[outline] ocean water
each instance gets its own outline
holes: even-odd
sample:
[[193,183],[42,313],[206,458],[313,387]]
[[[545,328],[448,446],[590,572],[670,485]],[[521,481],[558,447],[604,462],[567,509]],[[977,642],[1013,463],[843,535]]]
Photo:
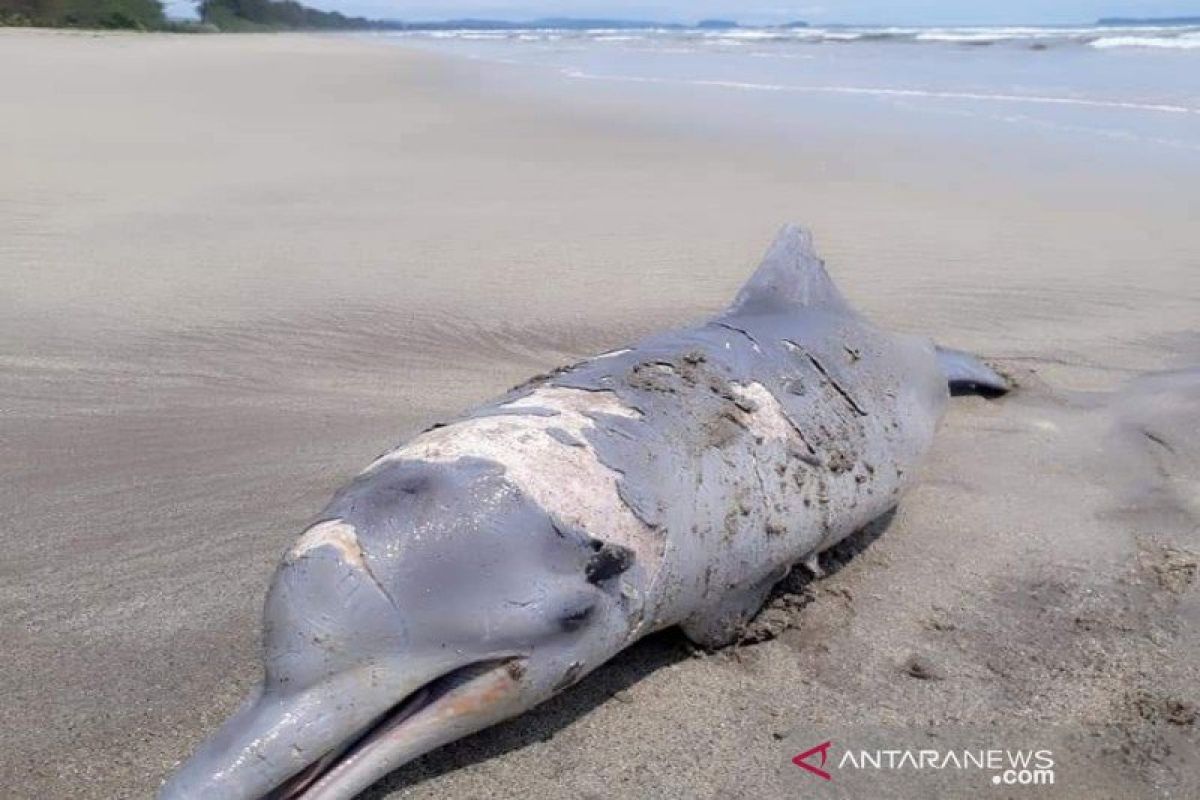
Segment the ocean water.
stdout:
[[636,91],[649,102],[683,100],[696,121],[720,125],[736,115],[780,132],[815,129],[805,121],[820,116],[842,130],[881,125],[946,139],[969,137],[1001,147],[1024,140],[1048,143],[1061,155],[1083,147],[1097,157],[1128,164],[1200,165],[1200,26],[1024,27],[837,27],[793,29],[743,28],[728,30],[544,30],[408,32],[387,34],[409,43],[489,63],[496,78],[552,78],[555,86],[577,95]]

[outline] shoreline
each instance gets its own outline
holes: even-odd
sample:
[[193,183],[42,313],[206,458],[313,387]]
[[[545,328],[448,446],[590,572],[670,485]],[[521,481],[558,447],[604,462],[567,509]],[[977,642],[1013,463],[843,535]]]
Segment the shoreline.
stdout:
[[[0,771],[12,796],[144,797],[257,679],[261,599],[277,557],[338,485],[395,442],[542,371],[712,313],[729,302],[782,222],[810,226],[837,284],[872,320],[990,356],[1022,385],[1007,401],[956,400],[921,480],[882,536],[862,538],[828,579],[789,587],[770,614],[782,625],[766,642],[697,657],[669,632],[642,643],[533,714],[443,749],[395,774],[366,797],[582,796],[790,797],[807,787],[788,759],[825,738],[864,742],[891,731],[901,741],[933,729],[1011,747],[1045,734],[1062,760],[1057,797],[1186,795],[1197,727],[1165,719],[1170,702],[1195,703],[1200,644],[1195,585],[1164,582],[1177,558],[1195,558],[1199,443],[1187,424],[1188,386],[1155,396],[1115,392],[1135,374],[1200,362],[1194,319],[1200,292],[1187,191],[1157,171],[1131,183],[1118,175],[1004,170],[985,150],[929,154],[891,129],[864,126],[839,140],[820,118],[804,129],[824,136],[800,149],[749,126],[734,132],[699,127],[640,93],[606,92],[555,104],[487,69],[359,36],[55,35],[0,32],[0,71],[30,76],[0,89],[4,105],[23,109],[0,134],[0,256],[9,290],[0,300],[0,393],[10,457],[0,469],[0,503],[8,509],[0,672],[9,701],[0,711]],[[982,787],[908,775],[880,796],[965,796]],[[904,665],[925,658],[940,677],[921,680]],[[1137,426],[1169,443],[1164,453]]]

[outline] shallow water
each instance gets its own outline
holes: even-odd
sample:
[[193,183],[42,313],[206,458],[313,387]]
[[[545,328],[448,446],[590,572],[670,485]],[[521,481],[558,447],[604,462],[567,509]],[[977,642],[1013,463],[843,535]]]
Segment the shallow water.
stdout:
[[858,112],[888,111],[889,124],[916,127],[957,125],[967,117],[1010,137],[1053,135],[1087,146],[1116,145],[1119,158],[1184,157],[1200,164],[1200,27],[1096,27],[739,29],[727,31],[454,31],[390,34],[399,40],[508,67],[533,67],[573,84],[576,92],[586,92],[585,81],[653,87],[661,94],[702,94],[712,104],[738,92],[766,95],[760,102],[772,107],[771,123],[786,128],[799,117],[819,114],[840,103]]

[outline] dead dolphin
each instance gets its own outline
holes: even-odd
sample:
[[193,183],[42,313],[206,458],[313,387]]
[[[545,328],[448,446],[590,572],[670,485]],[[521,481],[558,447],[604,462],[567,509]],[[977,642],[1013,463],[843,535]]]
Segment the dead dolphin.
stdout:
[[949,389],[1005,392],[1004,379],[968,354],[938,350],[926,339],[885,333],[851,309],[830,280],[805,231],[788,226],[728,309],[704,325],[660,334],[536,379],[451,424],[435,427],[380,457],[339,493],[285,555],[269,590],[264,613],[264,679],[243,705],[163,786],[161,799],[351,798],[387,773],[439,746],[520,713],[566,688],[643,636],[674,624],[705,647],[729,643],[791,565],[806,561],[892,508],[911,481],[947,403]]

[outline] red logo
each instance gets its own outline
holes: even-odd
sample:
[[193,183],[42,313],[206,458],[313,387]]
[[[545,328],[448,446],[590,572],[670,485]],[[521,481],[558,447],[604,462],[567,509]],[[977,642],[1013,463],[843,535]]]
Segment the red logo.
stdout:
[[[827,760],[827,752],[831,746],[832,741],[827,741],[795,756],[791,761],[797,766],[826,781],[831,780],[831,774],[823,769]],[[818,753],[820,754],[820,766],[818,767],[806,762],[806,759]]]

